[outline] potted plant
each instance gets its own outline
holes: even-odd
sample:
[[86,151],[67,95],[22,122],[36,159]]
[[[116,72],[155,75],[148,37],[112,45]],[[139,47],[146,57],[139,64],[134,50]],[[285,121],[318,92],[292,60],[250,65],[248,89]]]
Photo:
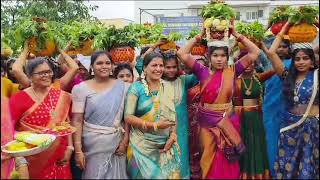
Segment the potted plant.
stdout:
[[94,42],[94,47],[98,48],[103,49],[110,52],[114,63],[127,62],[131,62],[133,61],[135,57],[135,53],[134,48],[139,46],[140,45],[139,40],[136,35],[134,26],[133,25],[129,25],[122,28],[117,29],[115,26],[111,26],[107,28],[103,28],[100,34],[95,37]]
[[87,21],[83,21],[81,22],[77,21],[73,21],[63,26],[63,30],[66,36],[71,42],[71,44],[72,48],[67,51],[67,54],[71,55],[82,54],[86,56],[91,55],[93,51],[93,43],[94,37],[98,35],[102,29],[102,25],[99,24],[99,22]]
[[[257,21],[256,21],[252,23],[240,23],[242,22],[237,23],[235,27],[236,31],[245,36],[258,46],[260,48],[261,48],[261,44],[260,42],[264,40],[266,31],[263,25]],[[242,43],[238,42],[239,49],[241,50],[245,49],[245,47]]]
[[[202,56],[206,53],[207,49],[206,45],[207,43],[208,42],[204,39],[200,39],[202,40],[194,46],[191,51],[191,54],[194,55],[202,55]],[[196,28],[193,28],[189,33],[189,35],[187,39],[188,40],[189,40],[194,37],[200,33],[200,30]]]
[[283,5],[285,6],[281,6],[274,8],[270,14],[268,22],[268,29],[271,25],[271,30],[274,35],[276,35],[279,33],[283,26],[287,21],[290,16],[294,10],[294,8],[293,8],[288,5]]
[[291,43],[310,42],[311,42],[316,38],[317,34],[317,29],[314,25],[318,20],[317,21],[317,17],[319,14],[319,8],[315,6],[302,6],[298,8],[297,8],[291,13],[289,18],[288,20],[290,24],[295,24],[288,29],[288,34]]
[[206,34],[207,40],[208,42],[214,40],[223,40],[221,39],[227,40],[230,35],[229,30],[230,19],[234,19],[235,15],[235,13],[233,9],[222,1],[211,1],[208,5],[204,6],[202,10],[201,15],[204,21],[204,26],[206,30]]
[[3,58],[7,58],[11,56],[13,52],[11,48],[9,47],[8,43],[8,39],[6,39],[4,33],[1,32],[1,57]]
[[57,26],[57,23],[53,22],[48,22],[46,19],[42,18],[35,17],[31,19],[29,18],[24,19],[14,27],[15,43],[16,47],[23,47],[24,42],[27,40],[29,41],[29,48],[30,52],[34,54],[36,56],[51,56],[55,53],[56,49],[55,39],[59,42],[62,42],[60,38],[61,38],[59,31],[59,26]]
[[134,25],[135,30],[136,34],[140,41],[140,44],[148,44],[155,43],[158,39],[158,37],[162,34],[163,30],[163,25],[161,24],[156,24],[152,25],[149,23],[142,24],[144,25],[138,24]]
[[171,32],[167,35],[162,34],[160,37],[161,40],[167,41],[167,43],[160,45],[159,48],[161,52],[164,52],[171,49],[173,50],[177,50],[177,46],[175,42],[175,41],[179,41],[179,40],[183,39],[183,34],[178,32]]

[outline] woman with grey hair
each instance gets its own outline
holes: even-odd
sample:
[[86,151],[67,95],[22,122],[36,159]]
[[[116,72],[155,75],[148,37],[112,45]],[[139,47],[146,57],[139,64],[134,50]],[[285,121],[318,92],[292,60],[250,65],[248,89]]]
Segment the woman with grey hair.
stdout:
[[[54,87],[53,84],[53,71],[46,60],[41,57],[40,57],[28,62],[26,69],[26,73],[31,83],[31,86],[13,95],[9,101],[12,119],[16,128],[15,131],[30,131],[38,133],[45,133],[49,130],[57,126],[66,125],[69,120],[68,114],[71,103],[71,98],[70,94]],[[29,165],[29,174],[31,179],[68,179],[72,178],[70,170],[69,161],[73,150],[72,137],[71,135],[66,134],[57,137],[53,144],[46,150],[36,155],[26,157]]]

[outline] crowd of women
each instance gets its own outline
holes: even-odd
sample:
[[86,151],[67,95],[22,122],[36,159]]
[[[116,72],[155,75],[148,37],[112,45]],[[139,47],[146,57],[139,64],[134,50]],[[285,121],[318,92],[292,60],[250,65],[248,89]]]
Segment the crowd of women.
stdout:
[[290,39],[285,35],[290,25],[287,23],[273,39],[272,45],[265,43],[260,49],[246,37],[238,33],[231,26],[231,33],[234,39],[243,44],[247,48],[229,63],[231,45],[223,41],[209,42],[207,56],[191,56],[191,49],[206,35],[204,30],[179,49],[159,53],[158,47],[165,42],[160,40],[152,46],[144,47],[134,63],[114,65],[110,55],[104,51],[94,52],[91,56],[90,66],[88,70],[79,60],[65,53],[69,46],[63,50],[58,48],[60,54],[57,60],[46,57],[32,57],[29,52],[27,40],[21,55],[15,60],[1,60],[1,145],[13,140],[14,131],[29,131],[40,132],[45,128],[50,128],[56,123],[65,121],[70,122],[77,130],[74,134],[57,138],[50,148],[36,155],[14,158],[1,152],[1,178],[8,178],[13,170],[18,172],[20,178],[85,179],[189,179],[219,179],[223,178],[236,179],[264,179],[319,178],[319,123],[318,76],[319,54],[318,45],[315,49],[308,43],[290,44]]

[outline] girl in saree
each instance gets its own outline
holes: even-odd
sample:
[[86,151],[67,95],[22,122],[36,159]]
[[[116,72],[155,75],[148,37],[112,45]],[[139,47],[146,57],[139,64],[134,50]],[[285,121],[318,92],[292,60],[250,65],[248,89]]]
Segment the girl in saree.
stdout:
[[193,60],[190,53],[193,46],[202,39],[205,33],[205,29],[198,35],[192,39],[183,47],[178,52],[178,57],[187,67],[192,68],[192,71],[197,77],[200,82],[201,89],[200,96],[200,101],[197,114],[197,118],[200,126],[200,143],[202,151],[202,156],[200,161],[200,165],[202,170],[202,178],[230,178],[234,179],[239,178],[240,175],[237,157],[246,150],[238,132],[239,119],[232,115],[232,105],[231,100],[233,95],[235,78],[241,74],[246,68],[256,60],[259,54],[259,48],[248,39],[234,31],[233,25],[231,28],[233,36],[239,41],[245,45],[248,50],[248,54],[243,57],[232,66],[227,66],[228,52],[228,44],[224,41],[213,41],[209,43],[208,57],[210,58],[211,65],[210,69]]
[[122,119],[125,99],[128,87],[128,84],[120,80],[116,80],[109,77],[112,70],[112,61],[111,56],[106,54],[105,51],[99,51],[92,54],[90,67],[94,74],[92,79],[82,82],[74,87],[72,91],[72,98],[73,102],[72,113],[72,123],[78,130],[74,135],[75,154],[76,166],[83,170],[82,178],[87,179],[127,179],[126,168],[126,152],[128,144],[128,126],[124,126]]
[[262,111],[261,109],[263,93],[263,82],[269,78],[274,74],[274,70],[270,70],[260,73],[255,72],[254,65],[253,64],[246,68],[243,74],[239,76],[236,80],[236,86],[233,101],[235,111],[241,119],[240,133],[246,147],[246,152],[240,156],[239,162],[240,166],[241,175],[240,179],[266,179],[270,178],[266,144],[264,126],[263,127]]
[[196,85],[198,81],[194,75],[179,75],[179,62],[175,53],[170,52],[163,54],[164,58],[164,72],[162,78],[173,85],[175,89],[174,93],[175,97],[174,101],[176,109],[177,117],[176,132],[179,146],[180,150],[180,160],[181,164],[180,173],[180,178],[187,179],[191,178],[190,177],[189,154],[188,136],[185,135],[189,132],[188,122],[187,99],[187,90],[192,87]]
[[144,56],[144,72],[145,78],[135,82],[129,87],[125,110],[125,121],[131,126],[130,133],[130,145],[128,149],[128,171],[130,178],[137,179],[180,179],[179,149],[176,142],[177,140],[177,136],[175,132],[176,114],[174,100],[174,86],[170,83],[165,82],[161,80],[164,68],[163,59],[161,54],[154,52],[150,52]]
[[[25,89],[17,93],[10,98],[10,108],[12,119],[17,131],[32,131],[42,133],[46,130],[54,128],[57,125],[64,123],[68,120],[68,114],[71,101],[71,95],[52,86],[53,76],[53,71],[45,59],[40,57],[28,62],[26,72],[31,82],[31,87]],[[53,144],[47,150],[35,155],[26,157],[29,165],[29,173],[31,179],[70,179],[71,177],[69,162],[73,150],[72,139],[72,135],[57,137]]]
[[290,24],[286,23],[276,38],[267,54],[275,71],[280,77],[283,82],[282,92],[285,100],[285,110],[282,115],[282,120],[280,124],[280,135],[278,141],[278,152],[274,166],[277,179],[319,179],[319,101],[318,72],[318,68],[315,61],[315,57],[312,48],[311,43],[297,43],[292,45],[292,62],[289,68],[285,68],[276,52],[277,48],[281,42],[284,34],[288,31]]

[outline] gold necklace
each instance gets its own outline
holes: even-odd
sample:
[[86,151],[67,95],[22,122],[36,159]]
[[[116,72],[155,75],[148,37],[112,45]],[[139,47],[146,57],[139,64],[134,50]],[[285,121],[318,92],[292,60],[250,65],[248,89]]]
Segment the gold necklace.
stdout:
[[299,98],[298,93],[302,84],[303,80],[299,81],[297,81],[295,85],[294,92],[294,102],[298,103],[299,102]]
[[[49,112],[51,120],[55,120],[56,118],[56,112],[54,111],[54,107],[52,101],[51,96],[48,94],[51,107],[51,108],[46,105],[46,103],[43,103],[47,110],[49,110]],[[41,102],[41,98],[37,95],[33,87],[31,88],[33,92],[33,93],[37,99],[39,103]]]
[[248,88],[245,82],[243,77],[241,77],[242,81],[244,85],[245,91],[246,89],[245,93],[247,96],[251,95],[252,91],[251,91],[253,84],[253,78],[251,75],[249,87]]

